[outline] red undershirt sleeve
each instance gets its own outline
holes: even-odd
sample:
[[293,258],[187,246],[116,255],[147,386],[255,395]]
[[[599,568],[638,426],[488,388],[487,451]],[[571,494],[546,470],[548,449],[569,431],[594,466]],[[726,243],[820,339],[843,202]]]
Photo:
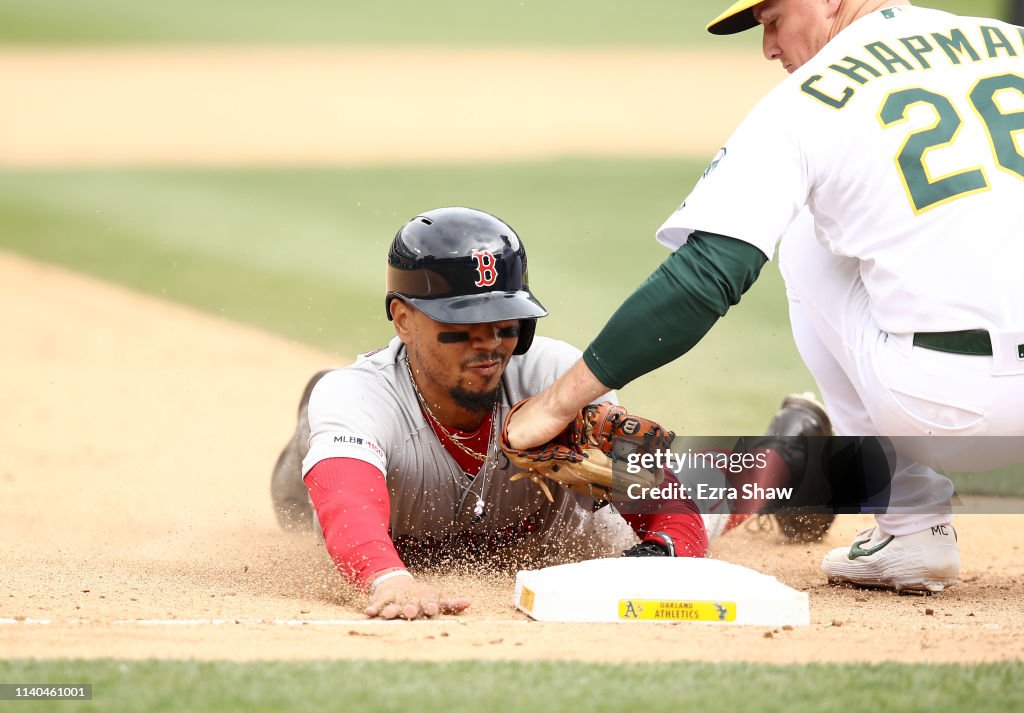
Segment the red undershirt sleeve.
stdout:
[[339,571],[348,582],[366,590],[379,572],[391,569],[406,569],[389,535],[390,499],[385,478],[377,468],[361,460],[350,458],[328,458],[317,463],[305,477],[305,482],[322,529],[327,550]]
[[[689,499],[677,499],[668,501],[656,501],[660,503],[652,512],[633,514],[622,513],[622,516],[633,529],[641,541],[661,542],[661,538],[653,533],[663,533],[672,539],[677,557],[704,557],[707,551],[708,539],[703,519],[695,503]],[[674,474],[666,473],[666,482],[676,481]]]

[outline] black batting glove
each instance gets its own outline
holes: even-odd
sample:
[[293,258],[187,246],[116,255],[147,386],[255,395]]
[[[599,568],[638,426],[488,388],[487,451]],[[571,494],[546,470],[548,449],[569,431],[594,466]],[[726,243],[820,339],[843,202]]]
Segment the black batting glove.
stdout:
[[665,557],[672,556],[667,547],[657,542],[651,541],[645,541],[637,544],[622,553],[622,557]]

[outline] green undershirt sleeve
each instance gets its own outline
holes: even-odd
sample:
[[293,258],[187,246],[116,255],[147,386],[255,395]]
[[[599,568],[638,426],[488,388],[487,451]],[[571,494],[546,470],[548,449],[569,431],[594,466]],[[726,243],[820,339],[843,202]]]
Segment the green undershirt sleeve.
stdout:
[[609,388],[618,389],[635,379],[679,357],[693,347],[755,281],[767,259],[759,249],[747,243],[729,237],[695,231],[684,245],[670,255],[644,283],[621,305],[583,355],[584,361],[598,379]]

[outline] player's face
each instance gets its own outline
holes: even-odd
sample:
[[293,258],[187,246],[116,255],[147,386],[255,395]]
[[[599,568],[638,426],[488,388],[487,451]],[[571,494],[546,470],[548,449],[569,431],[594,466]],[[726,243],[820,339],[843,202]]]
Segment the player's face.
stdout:
[[396,325],[405,329],[406,335],[400,334],[408,347],[418,376],[423,375],[421,390],[434,392],[436,398],[441,392],[446,393],[454,403],[466,410],[486,413],[493,407],[502,375],[518,342],[519,320],[472,324],[449,324],[436,321],[410,307],[408,317],[400,322],[395,311]]
[[831,37],[839,0],[767,0],[754,8],[754,15],[763,28],[763,51],[766,58],[771,61],[778,60],[790,74],[816,55]]

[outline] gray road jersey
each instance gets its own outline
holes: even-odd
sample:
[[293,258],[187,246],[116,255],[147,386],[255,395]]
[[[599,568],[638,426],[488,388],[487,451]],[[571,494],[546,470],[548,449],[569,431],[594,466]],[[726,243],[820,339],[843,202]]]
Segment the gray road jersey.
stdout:
[[[520,470],[512,466],[492,438],[491,451],[494,461],[469,478],[444,448],[424,418],[410,380],[404,345],[396,336],[385,349],[359,357],[353,365],[330,372],[318,382],[311,395],[308,412],[310,432],[308,453],[303,454],[302,477],[320,460],[337,457],[354,458],[374,465],[385,475],[391,499],[391,530],[393,539],[444,540],[460,534],[484,535],[518,530],[525,520],[532,519],[537,529],[535,540],[563,539],[585,532],[593,533],[592,500],[563,488],[551,487],[556,501],[550,504],[537,486],[524,479],[511,483],[508,477]],[[512,357],[502,379],[502,393],[496,425],[500,426],[511,405],[546,388],[579,358],[580,351],[563,342],[538,336],[527,354]],[[617,548],[623,542],[622,519],[615,517],[617,532],[609,535]],[[482,516],[477,501],[484,503]],[[600,400],[615,399],[613,393]]]

